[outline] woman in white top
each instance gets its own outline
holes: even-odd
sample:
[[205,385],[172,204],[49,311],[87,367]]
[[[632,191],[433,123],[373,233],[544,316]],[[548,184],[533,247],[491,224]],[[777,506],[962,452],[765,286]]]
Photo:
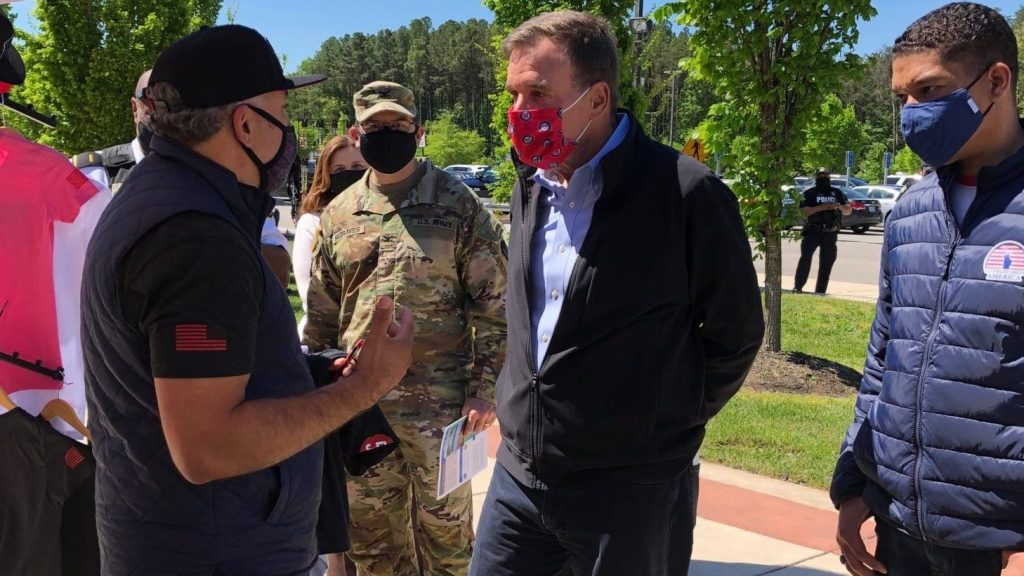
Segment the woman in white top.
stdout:
[[299,334],[301,339],[306,322],[307,295],[311,274],[313,244],[319,229],[320,216],[324,208],[336,197],[363,176],[367,167],[361,153],[350,138],[343,135],[333,137],[327,142],[316,164],[312,183],[302,202],[300,209],[300,217],[296,225],[292,259],[297,288],[303,304],[304,315],[299,324]]

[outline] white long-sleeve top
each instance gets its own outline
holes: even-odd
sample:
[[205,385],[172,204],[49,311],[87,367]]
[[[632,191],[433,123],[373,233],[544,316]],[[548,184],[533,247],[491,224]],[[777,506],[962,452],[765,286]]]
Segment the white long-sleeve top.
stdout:
[[320,221],[320,212],[303,214],[296,224],[292,258],[294,273],[298,292],[302,302],[304,315],[298,326],[300,339],[302,337],[306,322],[307,302],[307,294],[311,277],[312,255],[313,245]]

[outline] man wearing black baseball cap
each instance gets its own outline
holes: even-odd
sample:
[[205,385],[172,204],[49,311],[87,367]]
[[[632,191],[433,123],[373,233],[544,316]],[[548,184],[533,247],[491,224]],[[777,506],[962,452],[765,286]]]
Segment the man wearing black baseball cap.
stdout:
[[97,517],[105,574],[245,575],[249,576],[305,574],[316,559],[315,525],[320,494],[322,455],[321,438],[371,406],[403,377],[410,362],[412,318],[405,310],[393,321],[393,304],[385,299],[378,303],[373,325],[357,364],[344,369],[347,377],[316,390],[299,346],[294,317],[286,294],[259,253],[260,229],[274,202],[269,195],[288,175],[297,142],[285,111],[287,91],[324,80],[322,76],[286,79],[271,44],[255,30],[233,25],[202,29],[168,47],[157,60],[144,95],[153,111],[151,153],[137,166],[104,215],[89,249],[83,286],[83,334],[89,406],[97,460]]

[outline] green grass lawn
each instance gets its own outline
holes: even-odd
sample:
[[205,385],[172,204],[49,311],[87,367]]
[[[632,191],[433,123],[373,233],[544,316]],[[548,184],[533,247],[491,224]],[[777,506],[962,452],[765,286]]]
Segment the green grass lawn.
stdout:
[[870,303],[850,301],[833,298],[807,295],[783,294],[782,319],[782,347],[784,351],[801,352],[809,355],[834,361],[859,371],[863,368],[867,346],[868,335],[876,306]]
[[740,392],[708,426],[707,436],[702,449],[702,458],[718,463],[758,474],[824,489],[828,488],[841,440],[852,418],[854,397],[830,398],[821,396],[758,392]]
[[296,320],[296,322],[300,321],[303,315],[302,301],[298,293],[293,274],[287,292]]
[[[759,474],[824,489],[828,488],[841,441],[852,418],[854,397],[832,398],[820,396],[743,391],[710,424],[701,456],[707,460]],[[800,352],[840,363],[859,371],[863,368],[869,330],[874,313],[874,304],[805,295],[783,294],[782,346],[785,351]]]

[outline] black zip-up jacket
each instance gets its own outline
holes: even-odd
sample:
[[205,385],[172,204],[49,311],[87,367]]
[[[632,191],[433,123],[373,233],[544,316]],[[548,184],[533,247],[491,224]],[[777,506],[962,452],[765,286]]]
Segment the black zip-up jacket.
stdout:
[[535,366],[532,338],[530,291],[531,239],[537,226],[540,186],[522,174],[513,194],[507,301],[508,353],[497,387],[497,404],[503,442],[497,459],[525,486],[544,487],[635,478],[648,480],[675,475],[691,463],[704,436],[704,425],[738,391],[759,349],[764,327],[757,277],[735,197],[728,188],[704,166],[648,138],[630,114],[630,130],[624,142],[600,161],[604,185],[566,292],[560,316],[541,366]]

